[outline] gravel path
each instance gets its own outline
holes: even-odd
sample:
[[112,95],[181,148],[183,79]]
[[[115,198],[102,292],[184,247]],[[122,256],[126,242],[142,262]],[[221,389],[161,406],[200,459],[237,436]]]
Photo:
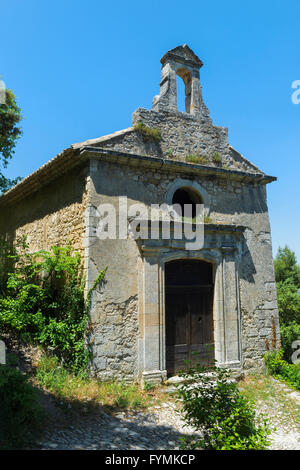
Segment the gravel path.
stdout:
[[[58,425],[46,431],[42,439],[38,443],[39,449],[77,450],[174,450],[179,448],[181,436],[194,433],[191,427],[186,427],[175,409],[174,403],[167,402],[149,409],[145,412],[120,412],[110,416],[104,412],[98,412],[94,415],[84,416],[67,425]],[[280,420],[280,415],[275,419],[273,414],[270,418],[277,429],[271,436],[272,442],[269,450],[300,450],[300,431],[296,424],[283,425]],[[299,406],[300,400],[300,393],[291,391],[291,397],[295,402],[295,406]],[[260,404],[259,411],[269,414],[265,404]]]
[[[276,429],[271,436],[272,442],[269,448],[271,450],[300,450],[300,422],[295,421],[297,418],[288,420],[284,415],[285,404],[279,399],[274,403],[272,408],[264,403],[256,403],[257,410],[267,415],[271,423]],[[300,407],[300,392],[291,389],[281,382],[273,378],[273,382],[278,391],[284,392],[285,396],[291,403],[295,410]]]
[[[55,405],[51,395],[44,391],[43,396],[44,405],[51,417],[50,423],[37,444],[37,449],[79,449],[86,450],[91,449],[118,450],[169,450],[178,449],[181,436],[193,434],[193,429],[185,426],[179,415],[175,410],[174,403],[168,400],[166,395],[166,401],[159,406],[155,406],[145,412],[122,412],[111,415],[107,414],[101,410],[92,415],[80,416],[76,417],[64,414],[60,408]],[[271,424],[277,428],[271,435],[272,442],[269,450],[300,450],[300,423],[296,422],[296,418],[287,423],[283,416],[283,405],[279,398],[271,405],[264,402],[256,403],[257,411],[265,413],[269,417]],[[13,342],[9,337],[5,339],[11,350],[20,355],[20,368],[30,373],[32,357],[37,357],[40,353],[39,348],[21,347],[18,342]],[[295,408],[300,406],[300,393],[289,388],[284,384],[274,379],[274,383],[279,391],[283,391]]]
[[69,449],[88,450],[98,450],[102,449],[111,450],[167,450],[178,449],[180,444],[180,437],[185,434],[191,434],[193,429],[184,427],[184,423],[180,418],[176,412],[172,403],[165,403],[160,406],[156,406],[146,412],[120,412],[113,415],[109,415],[104,412],[99,412],[95,415],[81,418],[76,422],[66,426],[58,426],[45,432],[42,440],[38,441],[38,448],[44,449],[71,450]]

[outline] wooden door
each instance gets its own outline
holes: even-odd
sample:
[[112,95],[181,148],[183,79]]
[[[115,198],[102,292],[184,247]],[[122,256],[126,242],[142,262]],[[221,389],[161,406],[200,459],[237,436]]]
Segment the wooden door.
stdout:
[[212,312],[212,286],[176,286],[166,286],[166,367],[169,374],[173,374],[187,367],[186,360],[190,361],[194,364],[199,363],[206,366],[214,365],[213,313]]
[[200,286],[197,288],[193,287],[188,290],[187,295],[188,313],[190,324],[190,335],[189,360],[194,364],[199,363],[204,366],[209,366],[214,365],[214,349],[213,326],[212,288]]

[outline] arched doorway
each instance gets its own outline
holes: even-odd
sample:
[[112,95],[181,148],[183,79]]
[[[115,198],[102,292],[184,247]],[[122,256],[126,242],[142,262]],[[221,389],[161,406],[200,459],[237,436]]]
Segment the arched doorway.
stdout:
[[213,320],[213,264],[199,260],[177,260],[168,262],[165,266],[165,301],[166,323],[166,367],[168,375],[173,375],[187,366],[185,361],[189,360],[192,364],[199,363],[206,366],[214,365],[214,343]]

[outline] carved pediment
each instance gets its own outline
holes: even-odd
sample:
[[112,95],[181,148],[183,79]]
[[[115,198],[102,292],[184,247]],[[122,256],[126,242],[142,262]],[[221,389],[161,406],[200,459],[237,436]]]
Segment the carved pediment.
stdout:
[[190,48],[190,47],[185,44],[184,45],[176,47],[176,48],[170,50],[162,57],[161,62],[163,64],[169,60],[173,60],[177,62],[182,62],[182,63],[191,65],[195,67],[200,68],[203,64],[201,60],[199,58]]

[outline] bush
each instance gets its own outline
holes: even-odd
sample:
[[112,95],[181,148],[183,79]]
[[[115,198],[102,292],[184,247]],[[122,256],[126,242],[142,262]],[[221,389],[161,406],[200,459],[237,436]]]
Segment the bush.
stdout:
[[13,269],[13,256],[14,252],[13,250],[6,241],[2,238],[0,238],[0,294],[1,296],[5,295],[7,288],[8,273],[12,271]]
[[300,364],[290,364],[283,359],[284,352],[281,348],[279,351],[275,351],[269,352],[265,354],[265,360],[267,371],[277,378],[283,380],[296,389],[300,391]]
[[182,449],[241,450],[250,450],[265,449],[269,443],[268,436],[271,432],[266,421],[263,416],[256,417],[254,405],[241,394],[236,383],[229,380],[229,374],[226,370],[215,367],[209,369],[197,366],[180,375],[185,378],[185,382],[178,386],[178,396],[182,401],[182,415],[185,422],[201,433],[201,437],[182,438]]
[[[91,292],[89,293],[86,302],[84,296],[84,285],[81,273],[81,259],[79,253],[71,254],[71,247],[52,247],[51,252],[41,251],[34,254],[28,254],[28,247],[24,245],[24,254],[19,253],[14,256],[15,268],[13,272],[8,273],[7,291],[3,298],[0,298],[0,327],[17,334],[23,341],[41,345],[47,349],[51,349],[58,358],[75,371],[86,367],[90,356],[84,344],[84,338],[88,321],[88,314]],[[105,269],[99,275],[92,289],[104,278]]]
[[41,409],[38,398],[38,393],[28,381],[28,377],[20,372],[19,370],[5,365],[0,365],[0,449],[13,449],[20,448],[29,442],[34,433],[37,428],[42,416]]
[[283,351],[283,359],[291,364],[291,360],[292,356],[295,351],[292,347],[293,342],[298,340],[299,342],[300,340],[300,324],[294,321],[286,325],[281,325],[280,329],[281,339],[281,343]]
[[298,287],[290,280],[292,279],[288,279],[281,282],[277,282],[277,295],[279,312],[280,324],[287,324],[294,321],[300,324],[300,296],[297,291],[298,291]]

